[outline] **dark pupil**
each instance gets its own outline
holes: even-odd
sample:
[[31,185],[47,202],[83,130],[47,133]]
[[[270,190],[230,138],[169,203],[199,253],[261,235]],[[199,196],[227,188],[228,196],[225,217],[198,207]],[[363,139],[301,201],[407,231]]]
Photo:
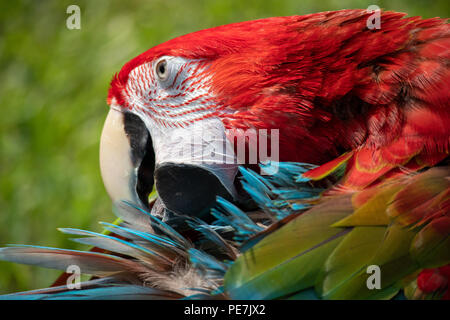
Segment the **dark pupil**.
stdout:
[[162,74],[166,73],[165,72],[165,63],[161,63],[163,64],[160,64],[159,68],[159,72]]

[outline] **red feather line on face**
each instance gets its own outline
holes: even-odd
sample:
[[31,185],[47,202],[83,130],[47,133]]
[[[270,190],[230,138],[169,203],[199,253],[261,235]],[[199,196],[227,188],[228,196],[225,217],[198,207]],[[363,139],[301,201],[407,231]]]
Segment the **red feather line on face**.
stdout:
[[401,167],[414,170],[433,165],[448,156],[450,141],[450,95],[450,28],[446,21],[438,18],[423,20],[418,17],[405,18],[403,13],[385,12],[381,13],[381,30],[370,30],[365,26],[370,14],[363,10],[344,10],[300,16],[271,18],[222,26],[189,34],[156,46],[127,63],[113,79],[108,99],[113,97],[124,107],[128,102],[125,88],[130,72],[142,64],[153,61],[164,55],[203,60],[208,66],[206,73],[211,76],[210,83],[215,99],[214,104],[227,129],[280,129],[280,161],[298,161],[323,164],[336,158],[346,151],[353,151],[352,157],[348,159],[344,183],[351,188],[362,188],[378,181],[383,177],[401,174]]
[[195,122],[215,116],[216,105],[210,88],[209,73],[206,72],[206,65],[204,61],[198,60],[175,59],[167,56],[168,64],[173,64],[167,68],[174,69],[175,73],[168,75],[174,79],[169,79],[162,81],[155,79],[154,62],[147,62],[137,67],[130,72],[122,94],[126,102],[123,107],[153,120],[157,126],[166,128],[173,127],[185,127]]

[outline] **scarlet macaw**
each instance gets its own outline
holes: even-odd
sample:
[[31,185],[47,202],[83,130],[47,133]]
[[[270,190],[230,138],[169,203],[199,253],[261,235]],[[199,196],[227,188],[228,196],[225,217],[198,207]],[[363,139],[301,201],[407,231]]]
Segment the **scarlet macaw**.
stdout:
[[[83,273],[101,277],[82,284],[75,294],[64,286],[19,294],[22,298],[180,298],[188,296],[249,299],[307,298],[340,299],[389,299],[402,294],[408,298],[449,298],[450,254],[449,150],[450,29],[445,19],[405,18],[403,13],[381,12],[381,29],[369,29],[366,24],[371,14],[363,10],[344,10],[299,16],[272,18],[226,25],[181,36],[152,48],[128,62],[112,80],[108,96],[110,109],[101,140],[101,169],[106,188],[117,205],[117,214],[124,220],[120,225],[104,224],[110,236],[76,229],[60,229],[65,233],[83,236],[76,241],[103,249],[101,253],[24,246],[0,249],[0,259],[66,270],[68,265],[79,265]],[[255,165],[237,165],[233,137],[241,138],[249,129],[268,130],[269,145],[274,138],[270,130],[279,129],[279,171],[266,176]],[[368,270],[374,266],[381,270],[380,288],[368,287]],[[211,146],[222,150],[222,163],[204,149]],[[181,150],[191,150],[199,136],[201,147],[180,158]],[[149,202],[148,197],[155,184],[158,200]],[[252,148],[247,136],[247,152]]]

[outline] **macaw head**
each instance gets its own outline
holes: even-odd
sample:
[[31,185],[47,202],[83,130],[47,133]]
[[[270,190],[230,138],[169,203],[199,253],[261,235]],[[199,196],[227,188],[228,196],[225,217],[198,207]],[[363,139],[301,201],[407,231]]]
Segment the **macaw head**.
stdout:
[[[204,216],[215,202],[218,195],[233,202],[239,198],[235,182],[238,171],[237,148],[232,142],[244,137],[244,148],[248,153],[249,147],[248,141],[254,138],[256,146],[253,150],[255,157],[244,156],[254,164],[262,158],[257,154],[258,132],[246,129],[264,129],[265,143],[270,145],[271,129],[280,128],[274,117],[285,118],[289,110],[289,104],[283,104],[284,111],[274,109],[269,113],[258,107],[264,99],[271,103],[276,102],[274,96],[281,90],[282,82],[268,76],[275,60],[269,53],[258,52],[262,41],[270,35],[261,32],[261,26],[270,23],[276,26],[283,25],[284,19],[276,18],[261,22],[250,22],[224,26],[189,34],[159,45],[147,51],[128,62],[112,80],[108,96],[109,111],[102,134],[100,156],[102,177],[108,193],[114,201],[127,200],[140,204],[144,208],[148,206],[148,196],[155,184],[160,201],[157,207],[166,209],[173,213]],[[255,33],[259,30],[261,38],[255,40]],[[266,116],[257,116],[258,111]]]
[[213,204],[217,194],[231,200],[236,197],[234,182],[238,166],[232,161],[228,163],[215,161],[210,153],[203,152],[206,148],[223,147],[219,149],[231,160],[235,158],[227,143],[224,124],[217,116],[218,109],[216,97],[212,86],[211,65],[215,58],[209,54],[201,54],[201,40],[190,35],[155,47],[128,62],[112,80],[108,96],[109,111],[102,134],[100,155],[101,171],[105,186],[113,201],[128,200],[138,204],[144,208],[148,207],[148,197],[155,184],[161,202],[153,208],[160,211],[166,209],[177,214],[204,215]]
[[[109,113],[102,133],[100,159],[103,181],[113,201],[128,200],[147,208],[149,195],[154,185],[160,198],[153,211],[163,208],[176,214],[206,215],[218,196],[235,202],[241,193],[236,190],[237,182],[238,164],[251,165],[267,159],[286,161],[320,161],[326,151],[324,146],[329,139],[324,132],[325,142],[316,134],[312,134],[310,129],[328,116],[322,112],[311,112],[312,101],[319,89],[320,74],[314,70],[307,37],[298,31],[315,24],[316,20],[298,16],[265,19],[227,25],[184,35],[154,47],[126,63],[112,81],[108,95]],[[237,156],[243,140],[245,151]],[[266,148],[262,153],[261,142]]]
[[114,200],[130,200],[144,207],[148,207],[148,196],[155,184],[159,197],[159,202],[154,211],[164,209],[176,214],[183,214],[204,216],[215,201],[217,194],[229,200],[236,199],[237,195],[234,184],[237,170],[234,154],[226,137],[224,124],[218,116],[218,107],[215,93],[212,87],[210,69],[211,59],[183,55],[164,46],[151,50],[129,62],[113,80],[108,99],[110,107],[102,135],[101,144],[101,169],[106,188]]

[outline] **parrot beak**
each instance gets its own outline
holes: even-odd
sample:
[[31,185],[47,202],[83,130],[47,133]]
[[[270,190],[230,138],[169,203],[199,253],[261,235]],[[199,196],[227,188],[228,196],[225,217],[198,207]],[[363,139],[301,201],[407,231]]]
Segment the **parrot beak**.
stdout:
[[[123,111],[119,106],[112,104],[103,128],[100,145],[100,163],[101,173],[106,190],[114,203],[125,200],[136,204],[145,209],[149,209],[148,197],[155,183],[158,196],[157,202],[152,206],[151,214],[159,217],[166,221],[181,215],[195,216],[207,220],[210,216],[210,208],[215,205],[217,195],[231,201],[237,197],[234,182],[237,170],[237,165],[196,162],[180,158],[179,153],[172,151],[185,143],[173,138],[177,135],[173,133],[162,137],[154,130],[149,132],[148,127],[141,118],[127,111]],[[190,133],[182,132],[185,136]]]
[[136,116],[130,113],[123,113],[112,106],[105,121],[101,137],[100,146],[100,166],[102,178],[106,189],[113,202],[124,200],[137,204],[143,208],[148,209],[148,197],[153,188],[154,156],[152,145],[151,138],[143,122]]

